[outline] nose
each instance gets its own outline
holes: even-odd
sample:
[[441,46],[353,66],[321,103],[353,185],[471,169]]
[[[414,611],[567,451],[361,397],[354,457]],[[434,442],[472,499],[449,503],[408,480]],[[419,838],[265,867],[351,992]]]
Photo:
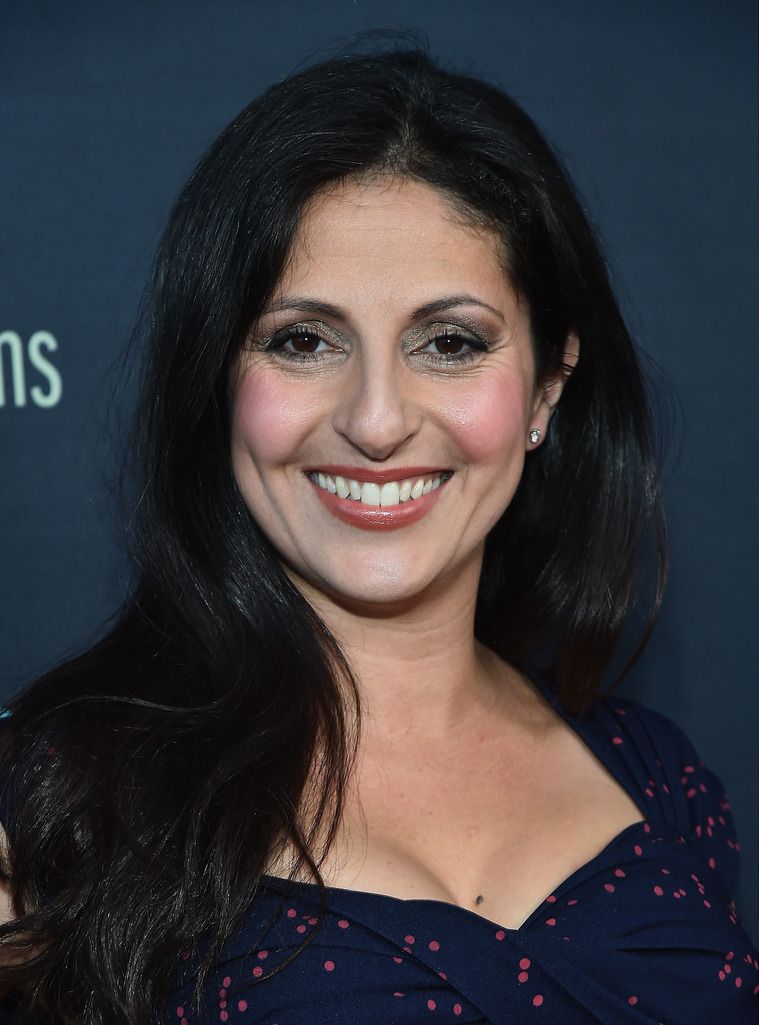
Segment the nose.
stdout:
[[413,397],[413,386],[398,354],[387,349],[379,353],[364,352],[356,355],[344,381],[344,392],[339,396],[333,418],[334,429],[365,457],[377,461],[386,460],[398,451],[418,432],[422,419],[422,410]]

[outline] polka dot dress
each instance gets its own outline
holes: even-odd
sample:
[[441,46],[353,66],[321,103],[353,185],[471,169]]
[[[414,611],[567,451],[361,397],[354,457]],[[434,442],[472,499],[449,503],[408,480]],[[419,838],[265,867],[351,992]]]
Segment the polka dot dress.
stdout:
[[246,918],[245,926],[228,946],[204,993],[204,1007],[194,1012],[192,959],[183,964],[166,1019],[174,1025],[397,1025],[534,1025],[633,1025],[756,1025],[759,1020],[759,960],[733,904],[740,854],[727,799],[718,778],[701,764],[688,739],[670,720],[632,701],[615,698],[599,701],[585,718],[571,717],[543,684],[545,696],[644,812],[645,820],[627,827],[590,861],[554,888],[518,929],[509,929],[468,910],[441,901],[407,900],[350,890],[330,889],[328,910],[321,916],[316,887],[266,878],[263,893]]

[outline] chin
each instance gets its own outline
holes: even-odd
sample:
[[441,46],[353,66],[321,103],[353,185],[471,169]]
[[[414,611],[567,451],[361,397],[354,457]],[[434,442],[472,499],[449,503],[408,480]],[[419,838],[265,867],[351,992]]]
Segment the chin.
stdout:
[[450,557],[439,565],[429,562],[425,565],[420,565],[420,560],[358,559],[342,558],[337,566],[301,566],[296,569],[295,583],[317,603],[320,595],[336,605],[366,615],[386,616],[399,613],[438,592],[445,580],[456,572]]

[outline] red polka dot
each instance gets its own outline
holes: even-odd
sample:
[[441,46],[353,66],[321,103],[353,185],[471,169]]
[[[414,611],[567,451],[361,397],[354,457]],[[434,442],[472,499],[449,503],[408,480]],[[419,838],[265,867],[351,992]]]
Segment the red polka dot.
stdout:
[[393,956],[393,961],[398,964],[400,964],[403,962],[403,958],[397,956]]
[[239,1011],[243,1012],[247,1010],[248,1006],[247,1001],[243,999],[240,999],[237,1006]]
[[394,997],[403,997],[405,994],[399,991],[395,991],[393,994]]
[[259,960],[265,960],[268,956],[268,950],[262,950],[258,952],[257,956]]
[[221,1010],[219,1016],[220,1020],[224,1022],[228,1020],[229,1015],[227,1011],[225,1010]]
[[724,981],[726,977],[725,973],[721,968],[718,972],[718,976],[720,980],[720,981]]
[[623,740],[620,736],[616,736],[612,738],[612,743],[616,745],[620,745],[623,744]]
[[429,949],[434,952],[439,951],[440,947],[440,943],[436,940],[431,940],[428,945]]
[[662,896],[664,892],[662,887],[658,885],[657,885],[653,887],[653,892],[658,896]]
[[631,995],[628,999],[627,1001],[629,1005],[634,1006],[638,1003],[638,999],[636,995]]
[[301,934],[305,933],[307,928],[304,924],[300,924],[296,927],[296,931]]
[[263,975],[263,967],[257,966],[252,969],[252,975],[255,977],[259,977]]
[[711,905],[709,901],[705,899],[703,902],[704,906],[708,908],[711,908]]
[[661,870],[662,874],[668,875],[670,874],[670,870],[666,868],[662,868]]
[[571,899],[567,902],[568,906],[573,906],[577,904],[578,903],[578,899]]
[[716,867],[716,862],[714,858],[715,857],[710,857],[707,862],[710,868],[713,869]]
[[517,979],[520,984],[528,981],[529,975],[528,971],[523,971],[518,974]]
[[543,1004],[544,1000],[543,996],[537,993],[533,998],[532,1002],[535,1007],[539,1007]]
[[619,878],[625,878],[626,874],[621,868],[617,868],[616,870],[615,868],[615,876]]
[[182,1017],[184,1017],[184,1008],[180,1006],[181,1007],[177,1007],[176,1012],[177,1016],[181,1018]]
[[651,832],[651,825],[648,822],[644,823],[643,828],[644,832],[647,834]]
[[495,938],[499,941],[503,941],[505,938],[506,933],[502,930],[498,930],[495,934]]
[[519,967],[523,970],[529,969],[531,965],[531,961],[528,957],[523,957],[519,962]]
[[552,917],[546,920],[545,924],[549,926],[555,926],[556,924],[556,919]]
[[338,927],[342,929],[346,929],[349,928],[349,923],[346,919],[342,919],[338,921]]
[[461,1003],[455,1003],[453,1006],[453,1012],[455,1016],[460,1016],[463,1010]]
[[737,976],[736,976],[734,980],[735,986],[739,989],[742,985],[742,981],[741,977]]
[[556,895],[552,894],[546,898],[546,902],[549,903],[554,903],[558,900],[557,899]]
[[232,981],[231,977],[227,976],[224,979],[222,984],[224,988],[231,986],[232,982]]
[[611,883],[605,883],[604,886],[605,891],[611,893],[615,892],[615,886]]
[[309,917],[308,920],[308,924],[312,925],[313,926],[317,924],[318,919],[315,917]]
[[324,963],[324,967],[325,971],[330,972],[334,971],[335,967],[334,961],[330,960],[326,960]]
[[724,966],[724,972],[725,970],[726,974],[731,974],[732,969],[730,965],[726,962]]
[[431,999],[430,998],[427,1002],[427,1008],[430,1010],[435,1010],[437,1006],[435,1000]]
[[641,856],[643,852],[642,851],[642,847],[638,844],[634,845],[633,850],[636,856]]
[[734,952],[729,950],[726,954],[725,958],[728,962],[734,959]]
[[219,1003],[219,1007],[222,1009],[226,1009],[227,1005],[227,1003],[226,999],[222,999]]
[[415,937],[412,935],[406,935],[404,938],[405,943],[410,945],[415,943]]
[[288,918],[292,918],[296,917],[297,913],[295,909],[291,908],[287,910],[287,916]]

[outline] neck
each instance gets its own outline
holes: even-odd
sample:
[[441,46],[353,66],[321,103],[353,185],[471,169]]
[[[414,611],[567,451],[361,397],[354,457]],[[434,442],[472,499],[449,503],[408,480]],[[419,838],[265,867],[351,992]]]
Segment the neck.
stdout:
[[407,602],[376,607],[348,605],[309,587],[300,579],[297,583],[342,648],[356,677],[361,705],[363,737],[392,740],[397,737],[435,738],[447,736],[489,711],[502,693],[506,668],[500,660],[476,641],[474,634],[474,616],[480,567],[478,563],[449,581],[436,581],[433,589]]

